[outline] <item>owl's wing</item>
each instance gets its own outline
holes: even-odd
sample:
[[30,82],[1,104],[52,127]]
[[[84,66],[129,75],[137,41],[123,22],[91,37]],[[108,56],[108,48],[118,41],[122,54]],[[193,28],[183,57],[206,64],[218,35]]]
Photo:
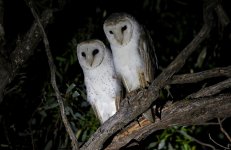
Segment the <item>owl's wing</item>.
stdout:
[[153,42],[150,35],[144,27],[143,26],[141,33],[142,31],[139,41],[139,53],[142,58],[144,62],[145,70],[144,74],[146,82],[150,83],[154,80],[154,76],[156,71],[158,68],[158,64],[157,59]]

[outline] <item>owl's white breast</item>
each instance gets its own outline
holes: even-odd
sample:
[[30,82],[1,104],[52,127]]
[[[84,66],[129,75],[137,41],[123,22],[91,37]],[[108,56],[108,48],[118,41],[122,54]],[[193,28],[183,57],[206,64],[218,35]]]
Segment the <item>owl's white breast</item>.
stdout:
[[85,84],[87,89],[87,93],[88,101],[96,106],[98,111],[101,114],[99,114],[104,122],[105,121],[116,112],[116,108],[115,101],[116,96],[120,91],[121,87],[120,86],[120,82],[115,78],[116,74],[114,68],[114,66],[112,60],[111,55],[108,55],[103,61],[101,65],[96,68],[92,70],[87,70],[84,72],[85,78]]
[[126,83],[125,83],[128,88],[130,88],[126,90],[130,91],[134,90],[140,87],[140,85],[138,73],[143,71],[144,67],[144,63],[141,57],[138,52],[138,40],[137,38],[133,38],[126,46],[122,47],[116,47],[112,45],[111,48],[112,48],[114,64],[115,64],[116,71],[123,79]]

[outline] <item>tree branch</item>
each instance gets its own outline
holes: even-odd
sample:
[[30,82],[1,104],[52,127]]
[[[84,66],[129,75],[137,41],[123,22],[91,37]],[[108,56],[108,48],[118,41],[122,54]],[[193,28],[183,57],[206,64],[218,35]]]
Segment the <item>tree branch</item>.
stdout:
[[170,80],[169,78],[168,84],[179,84],[192,83],[196,83],[206,79],[217,77],[225,76],[226,77],[231,77],[231,66],[229,66],[227,67],[215,68],[208,70],[196,73],[184,74],[178,75],[174,75]]
[[179,133],[191,140],[196,142],[201,145],[208,147],[209,147],[214,150],[215,150],[217,149],[213,146],[209,144],[203,142],[187,134],[185,131],[182,130],[177,132]]
[[90,138],[81,148],[82,149],[92,150],[93,149],[98,150],[96,149],[101,149],[105,146],[104,143],[121,129],[129,124],[133,120],[136,118],[150,107],[152,103],[156,101],[159,96],[159,91],[167,84],[169,79],[177,72],[182,68],[186,61],[188,57],[192,54],[202,41],[204,41],[208,36],[210,32],[213,22],[213,18],[212,13],[217,2],[207,3],[204,9],[204,20],[205,22],[199,33],[197,35],[186,48],[182,50],[182,51],[168,67],[159,75],[149,87],[148,89],[144,89],[135,94],[129,98],[125,98],[122,102],[122,106],[117,113],[106,121]]
[[215,9],[216,12],[219,19],[219,20],[224,27],[228,25],[230,22],[230,20],[223,8],[221,4],[220,5],[219,3]]
[[50,49],[50,47],[48,39],[42,24],[39,18],[32,5],[32,2],[29,2],[29,5],[32,13],[34,17],[37,22],[42,34],[46,52],[48,58],[49,68],[50,66],[51,82],[52,86],[55,92],[60,109],[62,120],[69,135],[71,140],[72,140],[72,144],[73,150],[78,150],[78,144],[77,139],[74,133],[66,116],[65,111],[65,107],[63,101],[63,99],[57,85],[56,80],[56,68],[53,59]]
[[[34,51],[38,44],[41,40],[42,34],[40,31],[39,26],[38,28],[37,23],[38,22],[34,21],[31,27],[25,35],[22,41],[18,43],[15,49],[10,56],[9,60],[5,58],[0,55],[0,103],[2,102],[3,96],[3,92],[7,84],[8,84],[13,80],[18,69],[21,65],[23,65],[34,52]],[[44,28],[48,25],[51,20],[53,16],[52,10],[50,9],[43,11],[42,15],[41,16],[41,24],[42,22]]]
[[222,125],[222,120],[221,122],[220,118],[218,118],[218,122],[220,127],[220,129],[227,138],[231,144],[231,138],[227,132],[225,130]]
[[[28,32],[27,32],[22,41],[23,42],[18,43],[15,50],[14,50],[10,56],[11,61],[13,69],[13,73],[15,73],[18,68],[23,64],[24,64],[27,59],[34,53],[34,49],[35,49],[42,38],[42,32],[41,32],[37,22],[35,21]],[[52,17],[53,17],[53,10],[49,9],[48,9],[44,11],[43,11],[41,16],[40,19],[43,26],[44,27],[46,27],[49,22],[50,22]]]
[[225,150],[229,150],[231,148],[227,147],[226,147],[218,143],[214,140],[213,139],[209,133],[209,138],[213,143],[222,148]]
[[219,93],[223,90],[227,88],[230,88],[231,86],[231,78],[227,79],[214,85],[204,88],[195,93],[189,95],[188,98],[197,98],[207,96],[211,96]]
[[[138,142],[144,140],[147,136],[156,131],[177,125],[183,126],[192,125],[202,125],[206,122],[214,118],[219,117],[223,118],[226,117],[231,117],[231,94],[222,94],[217,96],[191,99],[180,100],[176,102],[171,104],[165,105],[162,111],[162,117],[160,121],[160,119],[156,119],[155,123],[151,123],[146,120],[141,121],[141,127],[137,125],[137,131],[125,136],[124,135],[123,131],[127,131],[127,127],[124,130],[117,134],[118,136],[114,138],[110,144],[106,149],[111,150],[115,149],[119,149],[127,145],[132,139]],[[134,124],[138,123],[133,122]]]

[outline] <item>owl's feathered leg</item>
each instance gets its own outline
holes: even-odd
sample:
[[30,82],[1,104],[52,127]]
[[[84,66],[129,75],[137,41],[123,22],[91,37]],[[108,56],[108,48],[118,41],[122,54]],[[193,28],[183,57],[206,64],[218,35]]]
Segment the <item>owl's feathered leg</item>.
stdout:
[[97,118],[99,119],[101,124],[103,124],[103,120],[101,116],[100,115],[99,111],[98,110],[94,104],[91,104],[93,110]]
[[118,111],[120,107],[121,100],[121,96],[119,95],[117,95],[115,99],[116,109],[116,111]]
[[127,90],[128,93],[132,92],[131,91],[127,83],[127,82],[123,76],[122,75],[122,80],[124,85]]
[[147,82],[146,82],[144,73],[142,72],[137,73],[139,74],[139,80],[141,87],[141,88],[145,88],[147,86]]

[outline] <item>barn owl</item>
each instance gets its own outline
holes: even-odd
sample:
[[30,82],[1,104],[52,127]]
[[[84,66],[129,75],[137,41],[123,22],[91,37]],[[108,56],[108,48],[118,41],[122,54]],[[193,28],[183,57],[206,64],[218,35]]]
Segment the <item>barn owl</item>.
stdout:
[[116,76],[114,65],[113,63],[111,51],[106,47],[102,41],[98,40],[89,40],[79,43],[77,46],[77,55],[79,63],[83,71],[84,75],[84,80],[87,92],[87,100],[91,105],[96,115],[99,119],[101,123],[105,122],[107,119],[116,113],[118,106],[121,96],[121,82]]
[[[154,47],[153,42],[148,32],[144,28],[144,27],[135,20],[135,18],[128,14],[124,13],[114,13],[106,19],[103,26],[104,32],[110,44],[112,51],[113,59],[117,74],[121,78],[124,85],[128,93],[137,89],[147,87],[154,79],[154,74],[156,70],[158,65]],[[151,109],[144,114],[150,121],[154,121],[153,119]]]

